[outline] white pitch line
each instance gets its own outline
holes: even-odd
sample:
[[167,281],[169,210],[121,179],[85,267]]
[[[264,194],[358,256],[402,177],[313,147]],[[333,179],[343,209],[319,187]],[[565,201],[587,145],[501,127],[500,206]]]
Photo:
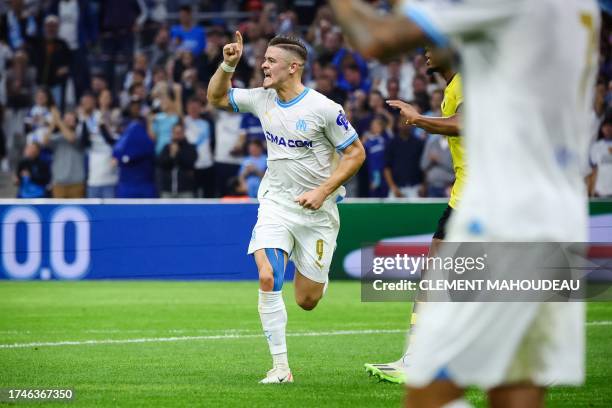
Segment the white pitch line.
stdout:
[[[225,332],[227,334],[199,336],[161,337],[126,339],[112,339],[52,342],[40,342],[5,344],[0,344],[0,349],[5,349],[37,347],[77,346],[82,345],[119,344],[145,343],[158,342],[172,342],[197,340],[241,339],[262,337],[262,333],[252,334],[233,334]],[[329,336],[352,335],[377,334],[389,334],[406,333],[407,330],[401,329],[390,329],[388,330],[341,330],[321,332],[302,332],[288,333],[287,336],[292,337],[308,337]],[[587,322],[585,326],[608,326],[612,325],[612,321],[603,320]],[[237,330],[231,331],[235,333]]]
[[585,324],[588,326],[607,326],[612,325],[612,321],[592,321]]
[[[26,348],[33,347],[45,347],[68,346],[111,344],[125,344],[140,343],[163,342],[171,342],[197,340],[243,339],[248,338],[257,338],[262,337],[262,334],[224,334],[220,335],[198,336],[165,337],[151,338],[121,339],[109,339],[95,340],[73,341],[45,342],[20,343],[10,344],[0,344],[0,349]],[[288,333],[287,336],[296,337],[306,336],[310,337],[327,336],[355,335],[374,334],[390,334],[405,333],[406,330],[395,329],[393,330],[345,330],[322,332],[306,332]]]

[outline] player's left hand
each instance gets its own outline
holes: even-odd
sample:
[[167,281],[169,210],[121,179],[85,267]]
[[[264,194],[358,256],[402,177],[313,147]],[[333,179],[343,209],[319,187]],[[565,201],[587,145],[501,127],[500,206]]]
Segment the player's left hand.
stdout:
[[313,210],[317,210],[321,207],[327,196],[322,190],[318,188],[313,190],[306,192],[297,197],[294,201],[298,203],[302,207]]

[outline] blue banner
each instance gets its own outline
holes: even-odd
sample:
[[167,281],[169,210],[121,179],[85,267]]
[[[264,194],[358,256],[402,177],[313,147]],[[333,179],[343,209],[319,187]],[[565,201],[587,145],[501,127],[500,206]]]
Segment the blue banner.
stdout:
[[[257,214],[257,204],[169,204],[41,205],[0,205],[2,260],[0,264],[0,279],[191,279],[234,280],[257,279],[257,271],[253,258],[246,253]],[[292,279],[292,268],[288,272],[287,279]]]

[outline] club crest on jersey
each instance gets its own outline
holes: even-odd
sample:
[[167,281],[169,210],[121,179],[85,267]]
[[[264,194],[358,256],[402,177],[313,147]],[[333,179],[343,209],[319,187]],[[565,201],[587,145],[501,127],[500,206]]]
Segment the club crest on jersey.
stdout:
[[338,126],[341,126],[345,128],[345,130],[348,130],[349,126],[349,124],[348,119],[347,119],[345,114],[341,111],[339,111],[339,115],[337,117],[336,122]]
[[285,139],[284,137],[280,137],[272,134],[267,131],[265,133],[266,139],[270,142],[280,146],[283,146],[291,148],[298,148],[302,147],[311,148],[313,147],[313,142],[309,140],[303,140]]
[[303,131],[303,132],[307,130],[307,123],[303,119],[299,119],[296,123],[296,128],[294,128],[298,131]]

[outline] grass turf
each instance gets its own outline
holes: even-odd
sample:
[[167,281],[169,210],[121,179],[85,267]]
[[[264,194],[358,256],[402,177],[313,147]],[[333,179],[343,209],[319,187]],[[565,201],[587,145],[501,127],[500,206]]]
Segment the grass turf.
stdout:
[[[294,334],[288,338],[289,356],[296,383],[282,386],[264,386],[257,384],[270,366],[270,359],[257,314],[257,283],[165,282],[6,282],[0,283],[0,344],[71,341],[175,338],[170,341],[0,348],[0,388],[73,388],[76,398],[69,406],[319,406],[399,406],[403,390],[400,386],[378,383],[364,374],[363,363],[391,361],[401,356],[411,305],[399,303],[360,303],[359,285],[354,282],[333,282],[325,298],[313,312],[304,312],[294,304],[291,285],[286,285],[284,293],[289,315],[288,332]],[[609,322],[587,326],[588,348],[587,381],[585,387],[553,389],[548,396],[549,407],[612,407],[612,369],[612,304],[595,303],[588,306],[588,322]],[[467,396],[477,407],[484,404],[483,393],[472,389]],[[297,335],[306,332],[325,332],[333,335],[317,336]],[[390,330],[386,333],[366,334],[366,330]],[[342,334],[337,331],[358,332],[354,334]],[[213,338],[230,334],[233,338]]]

